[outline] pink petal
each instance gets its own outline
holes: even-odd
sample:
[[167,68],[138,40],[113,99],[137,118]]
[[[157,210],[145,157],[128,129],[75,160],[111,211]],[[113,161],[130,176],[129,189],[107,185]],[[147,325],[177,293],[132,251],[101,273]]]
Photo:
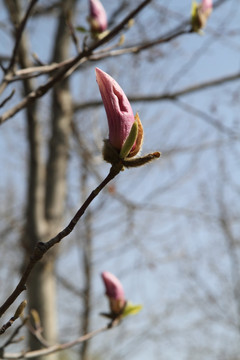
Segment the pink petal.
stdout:
[[202,0],[202,7],[204,12],[207,10],[212,9],[213,6],[212,1],[213,0]]
[[117,300],[121,300],[125,301],[125,299],[124,290],[122,285],[118,279],[112,274],[109,272],[104,272],[101,274],[105,285],[106,291],[106,295],[110,298]]
[[[133,112],[130,104],[125,94],[117,82],[109,75],[103,71],[96,67],[96,77],[99,87],[105,109],[107,115],[109,128],[109,140],[112,146],[120,151],[122,146],[129,134],[133,124],[135,120]],[[135,145],[131,148],[134,149]]]
[[92,30],[98,32],[102,32],[106,30],[108,25],[107,22],[107,18],[105,10],[103,6],[99,0],[89,0],[90,10],[90,20],[92,28]]

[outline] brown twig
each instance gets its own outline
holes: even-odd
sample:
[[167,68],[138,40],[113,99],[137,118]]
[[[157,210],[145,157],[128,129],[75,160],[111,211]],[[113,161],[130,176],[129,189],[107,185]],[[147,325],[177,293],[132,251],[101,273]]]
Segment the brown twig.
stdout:
[[[97,61],[103,59],[107,57],[112,57],[119,56],[130,53],[137,53],[141,51],[146,50],[162,43],[168,42],[175,38],[190,32],[190,29],[186,29],[186,25],[190,22],[185,21],[179,26],[175,29],[168,33],[154,40],[146,42],[143,44],[128,45],[130,46],[120,49],[111,49],[114,47],[118,46],[118,43],[110,48],[105,49],[97,51],[89,56],[86,60]],[[37,77],[51,72],[60,69],[64,66],[72,62],[74,58],[71,58],[60,63],[48,64],[50,65],[37,66],[29,68],[17,70],[13,76],[9,76],[7,79],[9,83],[21,80],[28,78]]]
[[10,318],[8,322],[3,325],[0,329],[0,335],[4,334],[7,329],[20,317],[27,303],[26,300],[22,302],[21,303],[15,312],[15,314]]
[[[85,57],[85,61],[89,59],[90,60],[95,61],[100,60],[107,57],[119,56],[130,53],[137,53],[141,51],[146,50],[159,44],[171,41],[171,40],[184,34],[187,34],[192,32],[191,28],[185,28],[190,25],[189,19],[184,21],[176,28],[154,40],[140,44],[131,45],[122,49],[110,51],[106,49],[98,52],[93,53],[93,50],[110,40],[118,32],[125,26],[127,22],[125,18],[123,22],[116,27],[105,37],[99,41],[92,47],[85,51],[85,54],[82,53],[79,61],[75,61],[76,58],[72,58],[58,64],[52,64],[40,66],[17,70],[14,74],[8,74],[4,79],[5,85],[4,89],[8,83],[21,80],[28,78],[37,77],[48,73],[48,74],[55,70],[59,70],[65,66],[65,65],[74,63],[74,65],[71,72],[65,72],[68,76],[82,63],[80,60]],[[0,119],[0,124],[8,118],[13,116],[17,112],[27,105],[24,102],[15,106],[14,112],[5,113],[6,117],[5,119]],[[144,1],[142,4],[127,17],[128,19],[136,16],[136,11],[139,12],[143,7],[147,5]],[[223,4],[227,0],[220,0],[214,4],[214,8],[216,8]],[[37,97],[36,94],[32,94],[32,97]],[[86,55],[90,50],[90,55]],[[146,2],[149,3],[151,0]],[[41,96],[45,94],[40,94]]]
[[7,329],[11,326],[16,319],[13,317],[11,317],[9,321],[2,326],[0,330],[0,335],[4,334]]
[[15,44],[10,62],[8,67],[8,71],[11,70],[15,63],[18,50],[22,35],[27,22],[30,16],[30,14],[34,6],[37,2],[39,0],[32,0],[29,5],[25,14],[25,15],[16,30],[16,39]]
[[[190,23],[189,19],[184,21],[174,29],[163,35],[154,40],[146,42],[143,44],[134,44],[124,48],[115,50],[106,49],[98,51],[88,57],[89,60],[95,61],[100,60],[107,57],[119,56],[130,53],[138,53],[141,51],[146,50],[157,45],[168,42],[182,35],[186,34],[191,33]],[[61,63],[33,67],[25,69],[21,69],[16,71],[13,78],[12,76],[8,78],[8,82],[12,82],[21,80],[26,78],[37,77],[49,73],[53,71],[61,68],[74,60],[74,57]],[[216,8],[223,4],[227,0],[220,0],[214,4],[214,8]]]
[[219,131],[231,137],[231,138],[235,138],[237,134],[237,132],[233,130],[229,127],[224,124],[224,122],[221,123],[219,120],[212,116],[211,116],[207,113],[201,109],[194,107],[188,103],[187,102],[183,102],[178,99],[172,103],[175,105],[186,111],[188,113],[190,113],[202,119],[207,123],[214,127],[215,128]]
[[[141,96],[142,95],[136,96],[128,96],[129,102],[156,102],[168,100],[174,100],[182,96],[199,91],[200,91],[216,86],[228,83],[229,82],[235,81],[240,79],[240,72],[239,72],[223,77],[200,83],[184,88],[174,92],[166,92],[158,94],[153,94]],[[92,107],[101,106],[102,102],[99,100],[92,100],[81,104],[75,105],[75,111],[91,108]]]
[[11,58],[8,66],[5,70],[6,74],[0,87],[0,94],[3,92],[8,84],[7,76],[11,75],[16,60],[17,54],[24,29],[29,18],[31,12],[34,6],[38,0],[32,0],[29,5],[24,16],[17,29],[16,30],[16,39]]
[[[138,53],[163,43],[169,42],[174,39],[182,35],[187,34],[192,32],[189,19],[184,21],[174,29],[163,35],[154,40],[148,41],[143,44],[136,44],[130,45],[121,49],[114,50],[110,48],[97,51],[89,56],[84,60],[98,61],[107,57],[112,57],[119,56],[131,53]],[[60,69],[65,65],[73,61],[73,57],[61,63],[32,67],[30,68],[17,70],[13,77],[12,75],[7,78],[8,82],[13,82],[21,80],[28,78],[37,77],[45,74],[50,73],[55,70]],[[216,8],[223,4],[227,0],[220,0],[214,4],[214,8]],[[79,63],[75,68],[81,64]]]
[[136,54],[140,52],[148,49],[158,45],[162,43],[170,42],[172,40],[180,36],[185,34],[189,34],[191,31],[191,29],[187,29],[185,28],[186,22],[183,23],[183,24],[174,31],[169,32],[169,33],[154,40],[146,42],[143,44],[139,44],[131,45],[121,49],[113,50],[110,51],[105,49],[95,53],[89,57],[89,60],[95,61],[103,59],[107,57],[112,57],[119,56],[127,54],[132,53]]
[[13,96],[15,92],[15,89],[13,89],[9,95],[0,103],[0,108],[4,106]]
[[37,244],[26,268],[18,284],[15,289],[0,308],[0,318],[4,313],[11,305],[16,299],[26,288],[26,283],[29,276],[32,270],[35,265],[44,255],[47,251],[62,240],[62,239],[70,234],[88,207],[94,199],[100,192],[122,169],[122,164],[116,164],[118,165],[112,166],[107,176],[95,190],[93,190],[86,200],[66,227],[54,237],[45,243],[41,242]]
[[114,28],[104,37],[95,43],[90,47],[86,49],[79,54],[65,65],[53,76],[43,85],[38,87],[36,90],[30,93],[15,106],[11,109],[5,112],[0,118],[0,124],[13,116],[19,111],[25,107],[31,102],[40,97],[44,95],[58,82],[63,79],[66,74],[68,74],[71,69],[78,66],[78,64],[82,59],[87,58],[92,54],[95,49],[106,43],[112,39],[116,35],[120,32],[129,21],[131,19],[135,17],[143,8],[149,4],[153,0],[145,0],[135,9],[119,24]]
[[17,342],[20,340],[15,339],[14,341],[14,339],[18,334],[21,329],[26,323],[28,319],[28,317],[27,317],[23,319],[21,324],[17,327],[7,340],[1,345],[0,350],[0,358],[2,358],[2,355],[4,350],[7,346]]
[[120,323],[117,321],[111,321],[110,323],[103,327],[93,331],[65,344],[57,344],[43,349],[26,352],[12,353],[10,353],[2,354],[1,358],[4,359],[19,359],[24,358],[28,359],[50,354],[53,353],[60,351],[65,350],[90,339],[97,335],[110,329],[118,325]]
[[70,35],[71,35],[72,40],[78,54],[80,51],[80,49],[78,39],[76,35],[75,29],[69,17],[66,19],[66,23],[68,27]]

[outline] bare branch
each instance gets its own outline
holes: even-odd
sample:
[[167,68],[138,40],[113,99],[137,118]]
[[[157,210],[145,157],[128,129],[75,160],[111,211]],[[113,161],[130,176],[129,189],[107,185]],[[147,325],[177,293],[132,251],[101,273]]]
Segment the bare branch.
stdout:
[[[5,69],[6,76],[8,76],[12,73],[13,67],[15,63],[17,54],[22,36],[25,27],[30,15],[32,9],[38,0],[32,0],[29,5],[25,14],[17,29],[16,30],[16,39],[15,44],[10,61],[9,65],[7,69]],[[8,84],[8,81],[6,77],[4,77],[3,81],[0,87],[0,94],[3,92]],[[7,3],[6,4],[7,7],[11,7],[11,4]]]
[[[240,72],[237,73],[208,81],[190,86],[174,92],[166,92],[158,94],[153,94],[141,96],[128,96],[129,102],[156,102],[168,100],[174,100],[182,96],[186,95],[203,90],[220,85],[226,84],[240,79]],[[93,107],[102,106],[102,102],[99,100],[92,100],[84,103],[75,105],[75,111],[84,110]]]
[[48,250],[58,243],[65,237],[69,235],[73,230],[85,211],[94,199],[100,192],[114,177],[118,175],[122,168],[122,163],[112,166],[107,176],[95,190],[93,190],[86,200],[66,227],[54,237],[45,243],[41,242],[37,244],[26,268],[18,284],[15,289],[12,293],[0,308],[0,318],[16,299],[26,288],[25,284],[33,268],[38,261],[42,259],[42,258]]
[[[165,35],[163,35],[156,39],[145,43],[131,45],[127,47],[121,49],[113,50],[108,48],[103,50],[98,51],[88,56],[85,60],[97,61],[103,59],[107,57],[112,57],[119,56],[130,53],[134,53],[135,54],[141,51],[146,50],[159,44],[169,42],[173,39],[182,35],[191,32],[191,29],[186,29],[186,25],[188,25],[190,21],[185,21],[179,26],[175,29],[169,32]],[[52,71],[61,69],[65,65],[71,63],[75,58],[71,58],[60,63],[55,63],[47,65],[31,67],[23,69],[17,70],[13,77],[12,75],[7,77],[8,83],[17,81],[28,78],[41,76],[47,73],[51,73]],[[114,47],[118,46],[117,43]],[[71,24],[68,25],[71,26]]]
[[230,128],[226,126],[215,118],[214,118],[205,112],[201,110],[196,108],[185,102],[179,101],[177,98],[177,100],[173,102],[173,104],[181,108],[187,112],[199,117],[222,133],[226,134],[231,137],[236,137],[236,132]]
[[14,331],[10,336],[3,344],[0,348],[0,356],[2,357],[3,350],[9,345],[20,341],[23,338],[17,339],[15,339],[19,332],[26,323],[28,319],[28,317],[27,317],[23,319],[22,322]]
[[8,67],[8,71],[10,71],[14,65],[16,60],[17,53],[19,48],[20,41],[27,22],[30,16],[30,14],[34,6],[37,2],[39,0],[31,0],[31,1],[23,18],[21,22],[16,30],[16,39],[15,44],[10,62]]
[[4,359],[19,359],[24,358],[28,359],[37,357],[54,353],[60,351],[68,349],[76,345],[84,342],[103,332],[104,332],[118,325],[120,323],[115,321],[111,321],[110,323],[103,327],[80,337],[75,340],[72,341],[64,344],[58,344],[51,346],[50,347],[38,350],[26,352],[13,353],[9,353],[3,354],[1,358]]
[[4,106],[13,96],[15,92],[15,89],[13,89],[9,95],[0,103],[0,108]]
[[20,317],[27,303],[26,300],[22,302],[21,302],[17,309],[16,310],[14,315],[10,318],[8,322],[3,325],[0,329],[0,335],[4,334],[5,332],[14,322],[15,321]]
[[[163,43],[169,42],[174,39],[182,35],[187,34],[192,32],[190,25],[189,19],[187,19],[174,29],[163,35],[154,40],[149,41],[144,43],[130,45],[124,48],[116,50],[112,50],[106,49],[98,51],[88,56],[88,60],[97,61],[109,57],[119,56],[130,53],[138,53],[141,51],[145,50]],[[26,78],[37,77],[47,73],[50,73],[55,70],[61,69],[65,65],[72,62],[75,58],[71,58],[60,63],[56,63],[47,65],[39,66],[23,69],[17,70],[13,76],[9,76],[7,79],[9,83],[12,82],[21,80]],[[223,4],[227,0],[221,0],[215,3],[214,8],[216,8]],[[106,36],[104,39],[106,40]]]
[[129,21],[131,19],[137,15],[141,10],[151,2],[151,0],[145,0],[134,10],[119,24],[109,33],[104,37],[95,43],[90,47],[86,49],[79,54],[63,67],[43,85],[38,87],[35,91],[30,92],[27,96],[11,109],[4,113],[0,118],[0,124],[16,114],[19,111],[25,107],[30,103],[36,99],[44,95],[58,82],[62,80],[67,73],[68,75],[72,72],[70,70],[78,66],[81,60],[89,58],[95,49],[106,43],[112,39],[116,35],[120,32]]

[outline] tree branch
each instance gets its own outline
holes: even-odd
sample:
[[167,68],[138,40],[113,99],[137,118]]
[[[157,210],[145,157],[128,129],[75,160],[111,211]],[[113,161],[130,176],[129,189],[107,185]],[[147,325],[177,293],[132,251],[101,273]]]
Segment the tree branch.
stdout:
[[30,16],[30,14],[34,6],[37,2],[39,0],[31,0],[31,1],[23,18],[16,30],[16,39],[15,44],[10,62],[8,67],[8,71],[10,71],[14,65],[15,63],[17,54],[22,36],[24,30],[27,22]]
[[18,284],[15,289],[0,308],[0,318],[5,312],[22,292],[26,289],[26,283],[29,276],[33,268],[37,262],[41,260],[45,253],[51,248],[58,243],[65,237],[69,235],[73,230],[85,211],[94,199],[107,184],[116,176],[117,176],[122,169],[122,165],[120,162],[118,165],[112,166],[107,176],[95,190],[93,190],[86,200],[66,227],[54,237],[45,243],[41,242],[37,244],[26,268]]
[[[143,44],[134,44],[127,47],[121,49],[113,50],[106,49],[98,51],[92,54],[88,58],[88,60],[95,61],[101,60],[107,57],[112,57],[119,56],[130,53],[134,53],[135,54],[141,51],[146,50],[157,45],[171,41],[171,40],[184,34],[187,34],[191,32],[191,29],[186,29],[186,25],[189,25],[189,21],[185,21],[179,26],[175,29],[167,33],[154,40],[146,42]],[[73,61],[73,57],[60,63],[54,63],[47,65],[31,67],[23,69],[17,70],[13,76],[8,76],[8,81],[9,83],[32,77],[37,77],[56,70],[61,69],[65,65]]]
[[[184,34],[187,34],[192,32],[189,19],[182,22],[179,26],[154,40],[149,41],[142,44],[134,44],[124,48],[116,50],[109,51],[108,49],[98,51],[88,57],[89,60],[95,61],[103,59],[107,57],[119,56],[130,53],[138,53],[143,50],[146,50],[159,44],[168,42],[175,38]],[[21,80],[26,78],[37,77],[45,74],[50,73],[55,70],[61,69],[65,65],[70,63],[75,59],[73,58],[64,61],[60,63],[55,63],[47,65],[31,67],[24,69],[17,70],[13,76],[9,76],[7,79],[9,83],[12,82]],[[214,5],[214,9],[222,5],[226,0],[218,0]],[[102,39],[106,39],[106,37]]]
[[[179,97],[210,88],[216,86],[224,84],[235,81],[240,79],[240,72],[237,73],[208,81],[190,86],[174,92],[166,92],[158,94],[143,95],[135,96],[128,96],[129,102],[156,102],[168,100],[175,100]],[[85,110],[93,107],[102,106],[102,101],[98,100],[91,100],[93,101],[88,101],[81,104],[76,104],[74,108],[75,111]]]
[[200,109],[196,108],[185,102],[180,101],[177,99],[173,104],[181,108],[187,112],[185,113],[190,113],[200,118],[224,134],[226,134],[232,138],[236,138],[237,134],[237,132],[236,132],[229,127],[226,126],[218,120]]
[[4,359],[21,359],[23,358],[28,359],[51,354],[60,351],[68,349],[80,343],[82,343],[92,338],[97,335],[110,329],[118,325],[119,322],[117,322],[111,321],[110,323],[103,327],[84,335],[74,340],[67,343],[62,344],[58,344],[51,346],[50,347],[38,350],[26,352],[12,353],[7,353],[2,355],[1,358]]
[[[23,18],[15,32],[16,34],[16,38],[15,43],[8,67],[5,71],[7,76],[4,79],[0,87],[0,94],[3,92],[6,87],[8,83],[7,78],[12,71],[13,67],[15,63],[17,54],[22,36],[24,30],[27,22],[30,16],[30,14],[34,6],[38,0],[31,0],[31,1]],[[14,5],[7,2],[6,5],[8,7],[14,7]]]
[[53,76],[43,85],[39,86],[36,90],[31,92],[23,99],[16,105],[11,109],[4,113],[0,118],[0,124],[13,116],[19,111],[25,107],[36,99],[41,97],[47,93],[56,83],[62,80],[65,76],[71,69],[77,67],[82,59],[86,59],[89,58],[95,49],[106,43],[111,40],[114,36],[120,32],[129,21],[131,19],[135,17],[143,8],[149,4],[153,0],[145,0],[123,20],[123,21],[110,31],[110,33],[95,43],[90,47],[88,49],[84,50],[60,69],[57,73]]
[[4,106],[13,96],[15,93],[15,89],[13,89],[9,95],[0,103],[0,108]]

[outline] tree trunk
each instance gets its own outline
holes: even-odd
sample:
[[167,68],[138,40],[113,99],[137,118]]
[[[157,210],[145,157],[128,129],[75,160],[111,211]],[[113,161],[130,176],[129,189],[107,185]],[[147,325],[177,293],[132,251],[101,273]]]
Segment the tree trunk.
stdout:
[[[66,178],[69,148],[68,147],[70,134],[72,114],[72,105],[67,78],[55,87],[53,91],[51,118],[51,138],[49,144],[49,158],[46,166],[42,161],[41,152],[43,144],[39,120],[42,112],[37,112],[37,105],[36,101],[30,104],[26,110],[27,137],[29,146],[27,198],[25,232],[23,238],[23,244],[28,258],[37,242],[47,240],[59,232],[64,213],[66,192]],[[53,344],[57,342],[57,325],[56,292],[55,262],[57,253],[55,247],[34,268],[27,284],[29,309],[34,309],[38,312],[43,330],[42,335],[48,344]],[[66,24],[66,17],[70,16],[74,6],[75,0],[69,1],[62,0],[59,11],[59,15],[53,53],[53,61],[59,62],[69,57],[69,47],[71,40]],[[27,54],[32,53],[28,47],[26,34],[24,32],[19,48],[19,63],[22,68],[32,66]],[[21,2],[17,0],[10,0],[5,2],[13,24],[19,24],[22,17],[21,12]],[[24,94],[26,95],[34,89],[34,81],[28,78],[24,83]],[[29,345],[32,350],[41,348],[41,344],[32,334],[29,338]],[[52,354],[46,358],[53,360],[58,359],[58,354]]]

